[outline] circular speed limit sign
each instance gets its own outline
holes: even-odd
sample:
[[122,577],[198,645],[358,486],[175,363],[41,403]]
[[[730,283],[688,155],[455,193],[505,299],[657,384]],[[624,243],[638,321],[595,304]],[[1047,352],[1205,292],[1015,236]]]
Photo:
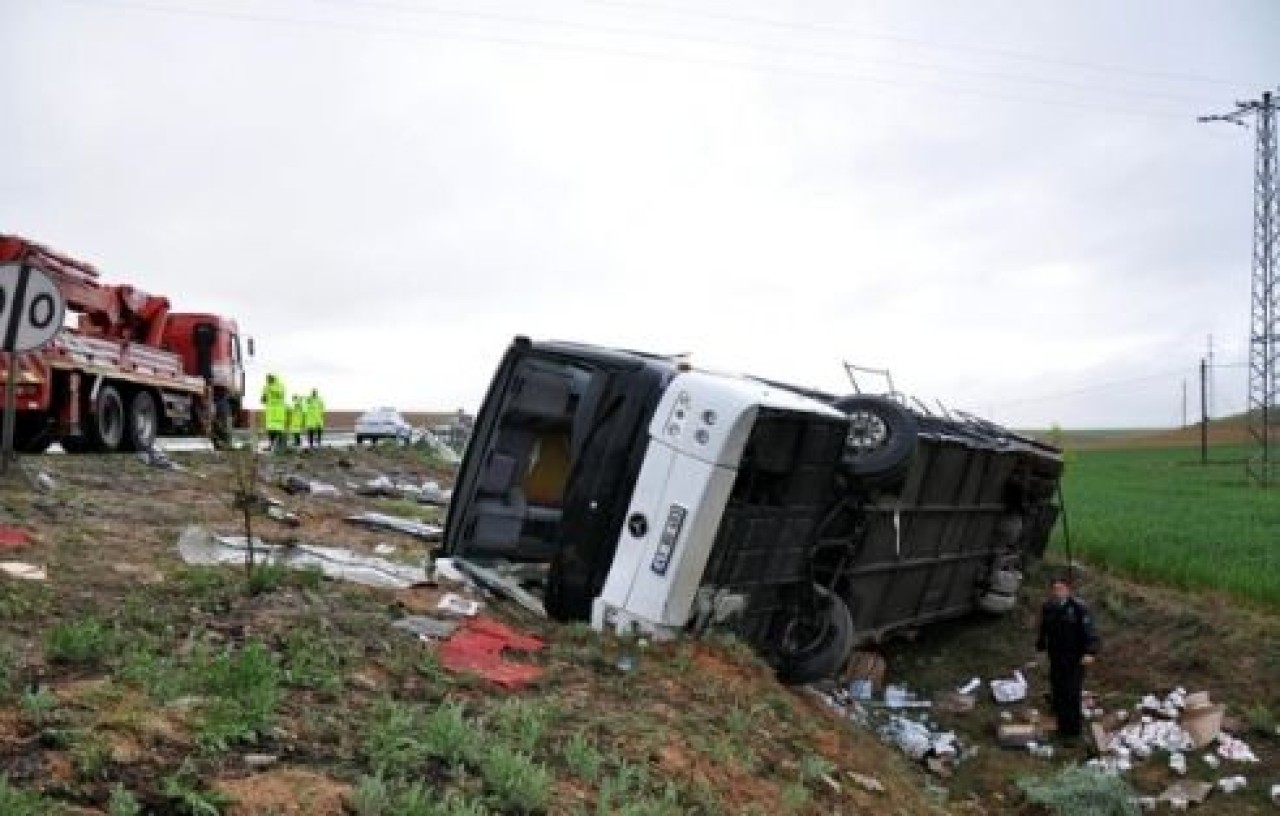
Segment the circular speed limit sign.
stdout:
[[62,328],[65,315],[65,303],[61,293],[53,282],[43,271],[18,263],[0,264],[0,352],[20,352],[36,349],[53,339]]

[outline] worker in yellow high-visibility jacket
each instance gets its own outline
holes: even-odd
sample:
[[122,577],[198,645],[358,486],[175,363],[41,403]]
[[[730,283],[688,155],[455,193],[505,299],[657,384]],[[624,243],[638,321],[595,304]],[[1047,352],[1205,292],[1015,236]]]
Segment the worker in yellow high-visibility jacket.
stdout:
[[305,401],[305,424],[309,447],[319,447],[322,443],[323,432],[325,425],[325,404],[317,389],[313,388],[310,394]]
[[305,425],[305,411],[304,398],[300,393],[293,396],[293,403],[289,410],[288,417],[288,431],[291,441],[291,447],[301,447],[303,433]]
[[280,450],[285,445],[285,433],[287,429],[289,411],[285,386],[281,378],[276,374],[268,373],[260,401],[264,411],[264,425],[268,438],[269,446],[272,451]]

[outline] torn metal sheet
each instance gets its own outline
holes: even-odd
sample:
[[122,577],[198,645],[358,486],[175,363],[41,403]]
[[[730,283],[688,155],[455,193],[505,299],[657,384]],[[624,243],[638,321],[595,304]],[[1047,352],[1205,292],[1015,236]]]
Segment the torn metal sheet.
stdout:
[[[308,545],[277,546],[265,544],[255,539],[254,546],[255,558],[265,563],[274,563],[297,569],[317,568],[327,577],[375,587],[402,589],[427,581],[423,567],[399,564],[375,557],[361,555],[347,549]],[[188,526],[178,541],[179,552],[185,563],[205,566],[226,565],[243,565],[247,553],[246,539],[242,536],[218,536],[199,526]]]
[[349,522],[375,528],[395,531],[407,534],[429,542],[439,541],[443,532],[442,527],[411,519],[374,512],[365,512],[345,518]]
[[496,593],[513,601],[523,608],[540,617],[546,617],[546,611],[542,601],[527,591],[512,577],[504,575],[493,569],[488,568],[462,558],[453,558],[453,565],[466,574],[483,588]]

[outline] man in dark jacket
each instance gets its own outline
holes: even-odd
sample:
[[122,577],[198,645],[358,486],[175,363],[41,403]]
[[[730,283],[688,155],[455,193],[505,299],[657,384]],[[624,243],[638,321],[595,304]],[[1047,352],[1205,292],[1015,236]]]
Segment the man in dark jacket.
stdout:
[[1036,647],[1038,651],[1047,651],[1050,664],[1051,699],[1058,725],[1058,735],[1065,737],[1078,737],[1082,732],[1082,692],[1086,667],[1094,661],[1100,645],[1092,614],[1084,603],[1074,596],[1071,580],[1065,577],[1056,577],[1050,582],[1051,596],[1045,603],[1042,610]]

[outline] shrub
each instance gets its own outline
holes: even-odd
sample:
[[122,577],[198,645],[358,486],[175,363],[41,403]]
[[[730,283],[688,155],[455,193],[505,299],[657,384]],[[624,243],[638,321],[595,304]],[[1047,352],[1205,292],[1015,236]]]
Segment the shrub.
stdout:
[[111,630],[95,617],[87,617],[80,620],[58,624],[45,636],[45,648],[46,656],[50,662],[70,665],[89,666],[97,665],[112,649]]
[[1018,780],[1018,786],[1031,803],[1044,806],[1057,816],[1135,816],[1140,812],[1133,799],[1135,793],[1124,780],[1086,767],[1070,766],[1049,777],[1025,777]]

